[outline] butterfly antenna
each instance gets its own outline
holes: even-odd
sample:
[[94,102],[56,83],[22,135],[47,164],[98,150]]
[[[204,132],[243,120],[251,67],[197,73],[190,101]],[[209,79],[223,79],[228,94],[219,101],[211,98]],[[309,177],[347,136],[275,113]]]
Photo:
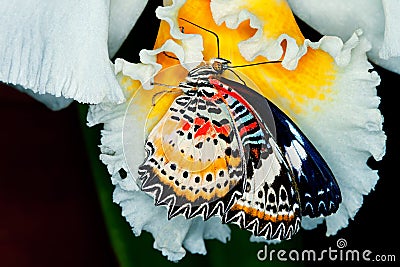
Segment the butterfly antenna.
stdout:
[[170,55],[165,51],[163,51],[163,54],[167,57],[172,59],[179,60],[178,58]]
[[180,18],[181,20],[186,21],[186,22],[191,24],[199,28],[212,34],[216,37],[217,45],[217,55],[219,59],[220,57],[220,52],[219,43],[219,39],[218,35],[214,32],[194,23],[183,18]]
[[229,66],[230,70],[232,68],[237,68],[244,67],[253,66],[265,64],[280,63],[283,61],[267,61],[265,62],[261,62],[249,64],[234,66]]

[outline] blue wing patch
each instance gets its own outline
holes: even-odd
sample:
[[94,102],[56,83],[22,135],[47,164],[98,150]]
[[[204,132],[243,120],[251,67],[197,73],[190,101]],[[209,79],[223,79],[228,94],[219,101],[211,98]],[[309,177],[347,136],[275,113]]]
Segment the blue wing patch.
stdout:
[[313,145],[290,118],[272,103],[268,101],[273,115],[276,127],[277,141],[280,148],[288,160],[296,179],[301,201],[302,215],[312,217],[327,216],[336,212],[342,199],[340,190],[336,180],[332,172],[325,161]]

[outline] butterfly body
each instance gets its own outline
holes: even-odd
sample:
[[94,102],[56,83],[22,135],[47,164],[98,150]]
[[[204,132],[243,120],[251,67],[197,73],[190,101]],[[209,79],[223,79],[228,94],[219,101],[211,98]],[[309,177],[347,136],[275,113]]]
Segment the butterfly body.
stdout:
[[[266,107],[255,110],[254,106],[266,101],[263,97],[245,86],[222,78],[221,74],[228,68],[229,61],[218,58],[209,63],[195,68],[179,86],[184,94],[176,98],[165,115],[149,134],[146,144],[147,158],[139,168],[142,190],[154,197],[156,205],[164,205],[168,207],[169,218],[182,214],[187,218],[201,216],[205,219],[219,215],[224,223],[234,223],[258,236],[262,236],[268,239],[289,239],[299,230],[303,208],[313,217],[336,211],[340,197],[337,199],[338,187],[329,169],[316,150],[299,131],[289,132],[294,124],[286,115],[274,106],[270,111]],[[318,200],[308,199],[303,204],[301,199],[311,194],[303,191],[314,188],[307,181],[299,187],[300,179],[306,179],[308,174],[318,176],[321,172],[310,170],[302,171],[303,160],[307,159],[307,148],[311,149],[312,161],[309,168],[318,168],[322,164],[323,181],[318,184],[323,187],[326,181],[332,183],[329,188],[323,188],[324,196]],[[287,137],[274,136],[270,119],[266,119],[265,113],[273,111],[270,117],[280,120],[278,133]],[[298,135],[297,139],[293,137],[294,133]],[[319,178],[314,176],[311,182]],[[318,194],[323,189],[316,189]]]

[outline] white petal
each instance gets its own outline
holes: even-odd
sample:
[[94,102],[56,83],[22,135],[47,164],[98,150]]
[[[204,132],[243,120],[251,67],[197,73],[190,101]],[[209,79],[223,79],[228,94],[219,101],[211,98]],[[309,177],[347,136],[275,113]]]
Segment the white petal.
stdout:
[[352,34],[358,29],[362,29],[364,33],[365,38],[371,42],[373,48],[368,52],[368,56],[374,63],[400,74],[400,31],[398,26],[400,22],[399,18],[400,2],[395,0],[371,0],[367,1],[361,0],[355,0],[349,1],[345,0],[331,1],[305,0],[300,1],[294,0],[288,0],[294,13],[311,26],[324,35],[331,35],[338,36],[345,40],[349,39]]
[[49,94],[42,94],[34,93],[32,90],[23,88],[23,87],[17,85],[13,87],[20,91],[29,95],[36,100],[43,103],[45,105],[50,109],[54,111],[57,111],[62,109],[70,105],[73,101],[73,99],[69,99],[62,97],[57,97],[53,95]]
[[165,257],[166,255],[170,261],[178,261],[184,257],[186,253],[185,248],[192,253],[206,254],[204,239],[219,239],[222,243],[229,239],[230,231],[227,225],[222,225],[218,218],[213,218],[206,222],[199,218],[188,220],[181,216],[176,217],[170,220],[167,219],[167,212],[165,207],[155,207],[153,203],[153,199],[141,191],[126,191],[122,189],[117,184],[114,194],[114,202],[118,203],[122,208],[122,215],[125,216],[132,228],[133,233],[138,237],[143,230],[152,233],[154,240],[154,248],[160,250]]
[[191,227],[183,243],[185,248],[189,251],[194,254],[196,253],[205,255],[207,253],[204,240],[207,239],[216,239],[224,243],[226,243],[230,238],[230,228],[226,225],[221,224],[221,219],[214,217],[205,222],[202,218],[197,218],[193,219]]
[[116,102],[121,102],[125,99],[116,79],[109,59],[107,46],[109,13],[109,1],[90,0],[86,1],[73,0],[69,1],[50,1],[17,0],[13,1],[3,1],[0,8],[0,81],[31,89],[36,93],[44,94],[48,93],[59,97],[72,98],[83,103],[98,103],[104,100]]
[[197,34],[183,34],[180,29],[178,23],[178,13],[179,9],[183,6],[186,0],[174,0],[172,5],[160,7],[156,10],[156,14],[159,19],[164,20],[169,23],[170,29],[170,35],[175,39],[181,41],[181,46],[183,50],[183,58],[179,58],[180,62],[185,68],[189,70],[195,67],[203,60],[203,56],[201,52],[203,49],[203,41],[201,36]]
[[230,235],[231,231],[229,227],[225,224],[221,224],[221,222],[220,218],[214,217],[205,222],[204,235],[203,233],[204,239],[216,239],[223,243],[225,243],[230,240]]
[[154,243],[154,248],[160,250],[165,257],[166,255],[170,261],[177,261],[181,259],[185,256],[186,252],[182,245],[182,244],[191,225],[191,221],[180,216],[169,220],[167,218],[167,211],[165,207],[155,207],[153,203],[153,199],[141,191],[125,191],[117,186],[114,195],[114,201],[122,207],[122,214],[130,224],[135,235],[140,235],[141,231],[144,230],[152,233],[155,240]]
[[228,28],[235,29],[245,20],[250,19],[250,27],[257,29],[257,32],[250,38],[239,43],[239,48],[242,55],[247,61],[253,61],[257,56],[261,55],[271,61],[280,59],[284,53],[281,44],[283,40],[287,40],[287,49],[282,64],[286,69],[295,69],[298,63],[296,59],[299,58],[300,54],[306,53],[298,47],[294,39],[284,33],[276,39],[267,39],[263,32],[263,24],[257,17],[247,10],[240,7],[240,0],[235,0],[229,1],[229,8],[226,7],[227,2],[223,0],[213,0],[210,5],[213,17],[216,23],[220,25],[225,22]]
[[302,218],[302,222],[301,224],[302,228],[306,230],[310,230],[315,229],[318,225],[323,223],[324,222],[324,218],[323,217],[317,218],[311,218],[307,216]]
[[[385,30],[383,42],[382,46],[378,53],[379,58],[375,56],[372,58],[374,62],[384,67],[397,73],[400,73],[400,30],[399,25],[400,21],[399,17],[400,11],[400,1],[392,0],[382,0],[385,17]],[[372,52],[376,53],[375,50]]]
[[251,235],[250,240],[249,238],[250,242],[261,243],[272,244],[272,245],[281,243],[283,241],[281,240],[276,239],[268,240],[261,236],[257,236]]
[[387,59],[393,57],[400,57],[400,30],[399,25],[400,21],[398,17],[400,13],[400,2],[395,0],[382,0],[385,16],[385,30],[383,44],[381,49],[379,52],[379,56],[383,59]]
[[137,20],[143,11],[148,1],[149,0],[111,0],[110,5],[110,17],[108,37],[108,49],[111,59],[121,46],[124,41],[135,24]]
[[[332,37],[320,39],[319,46],[333,56],[340,67],[333,90],[335,91],[331,100],[323,104],[319,103],[307,102],[307,106],[311,111],[314,105],[318,105],[322,109],[317,112],[308,112],[304,114],[292,114],[301,128],[318,149],[330,166],[340,186],[343,200],[337,213],[325,218],[327,225],[327,235],[335,234],[339,229],[347,226],[349,219],[353,219],[363,202],[363,196],[369,193],[374,187],[379,178],[377,171],[371,170],[366,164],[368,158],[372,156],[377,160],[381,159],[385,153],[386,136],[382,130],[383,117],[378,109],[380,100],[376,92],[376,86],[381,82],[376,72],[369,72],[372,66],[368,62],[366,58],[366,51],[370,48],[370,44],[360,36],[353,35],[348,42],[339,47],[337,42],[333,42]],[[311,229],[322,221],[318,217],[313,224],[313,219],[305,219],[304,228]]]
[[366,33],[366,38],[369,39],[375,34],[377,39],[383,39],[384,29],[384,16],[381,0],[369,0],[371,1],[358,0],[348,1],[344,0],[330,1],[304,0],[300,1],[292,0],[288,0],[289,3],[294,13],[313,27],[325,35],[337,35],[346,40],[350,38],[354,31],[360,28]]
[[[149,89],[153,88],[150,83],[154,82],[153,77],[161,70],[162,66],[156,62],[156,55],[163,52],[173,52],[182,63],[185,59],[185,52],[182,47],[172,40],[167,40],[160,48],[153,50],[146,50],[144,49],[140,51],[140,60],[142,63],[137,64],[131,63],[119,58],[116,59],[115,64],[115,73],[121,72],[123,75],[128,76],[133,79],[140,81],[144,89]],[[191,64],[188,65],[191,66]]]
[[204,221],[200,218],[194,218],[192,222],[191,229],[191,233],[187,235],[183,243],[188,250],[192,253],[194,254],[196,253],[204,255],[206,254],[206,249],[203,234],[204,236],[204,230],[205,226]]

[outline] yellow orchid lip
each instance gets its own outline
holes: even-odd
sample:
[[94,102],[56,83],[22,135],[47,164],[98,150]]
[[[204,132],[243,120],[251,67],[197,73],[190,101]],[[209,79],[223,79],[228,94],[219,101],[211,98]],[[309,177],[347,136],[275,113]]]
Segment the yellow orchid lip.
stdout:
[[[228,22],[217,25],[214,21],[212,11],[226,5],[226,1],[213,1],[210,9],[210,2],[189,0],[182,6],[174,19],[176,23],[175,27],[181,29],[186,35],[197,34],[202,36],[204,46],[203,51],[204,60],[208,61],[218,56],[217,50],[221,51],[219,56],[226,59],[236,66],[273,60],[283,60],[283,65],[288,61],[292,62],[296,60],[292,55],[287,55],[287,50],[303,43],[304,39],[285,1],[236,1],[232,1],[231,6],[238,10],[251,10],[252,14],[245,20],[237,24],[235,30],[227,27]],[[305,55],[302,56],[295,70],[290,70],[279,64],[268,64],[241,68],[240,71],[256,84],[260,89],[262,94],[282,108],[289,114],[305,112],[304,103],[312,99],[317,101],[313,107],[306,110],[318,111],[320,107],[318,100],[328,100],[332,91],[331,86],[335,78],[336,69],[333,58],[326,52],[319,49],[306,48]],[[258,55],[250,62],[242,55],[254,53],[244,50],[257,50],[256,46],[262,46],[260,40],[250,41],[257,37],[270,43],[271,48],[279,48],[277,52],[271,52]],[[171,25],[162,20],[155,46],[156,50],[169,39],[173,39],[177,42],[184,42],[171,36]],[[164,68],[180,63],[169,54],[158,54],[157,60]],[[251,25],[252,21],[249,17],[253,17],[262,22],[258,30]],[[218,45],[215,36],[207,31],[215,33],[219,39]],[[265,58],[267,54],[275,56],[273,58]],[[268,10],[259,7],[269,6]],[[162,83],[170,84],[163,79]],[[264,35],[260,37],[260,30]],[[286,105],[281,105],[284,100]],[[190,20],[188,22],[181,19]]]

